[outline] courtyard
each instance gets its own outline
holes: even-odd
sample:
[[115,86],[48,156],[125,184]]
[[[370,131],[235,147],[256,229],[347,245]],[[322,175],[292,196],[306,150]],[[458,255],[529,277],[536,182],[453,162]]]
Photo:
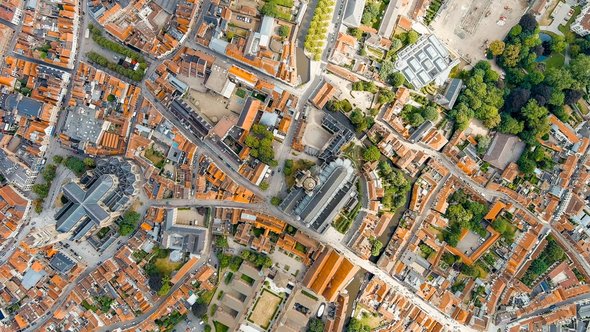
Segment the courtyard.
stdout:
[[266,289],[263,289],[261,294],[255,303],[252,311],[249,316],[248,320],[264,329],[268,328],[279,307],[280,303],[282,302],[282,298]]
[[321,111],[314,108],[311,108],[310,112],[307,118],[307,126],[305,132],[303,136],[302,141],[305,146],[309,146],[314,148],[320,151],[323,147],[329,140],[331,136],[326,130],[322,128],[321,123],[324,113]]

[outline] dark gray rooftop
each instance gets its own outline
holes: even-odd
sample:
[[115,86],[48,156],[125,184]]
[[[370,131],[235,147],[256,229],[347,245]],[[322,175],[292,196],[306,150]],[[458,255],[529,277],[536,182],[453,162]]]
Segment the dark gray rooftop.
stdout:
[[61,252],[56,253],[49,262],[49,264],[52,268],[61,273],[64,274],[68,273],[69,271],[75,267],[76,263],[73,259],[66,255]]
[[78,184],[71,182],[67,184],[63,187],[63,192],[69,201],[58,213],[56,217],[57,222],[56,227],[59,232],[68,232],[85,217],[89,218],[98,225],[109,217],[109,213],[99,205],[108,192],[114,188],[115,181],[112,175],[104,174],[85,192]]
[[19,115],[26,116],[32,118],[37,118],[42,111],[43,103],[33,99],[25,96],[18,103],[16,108]]

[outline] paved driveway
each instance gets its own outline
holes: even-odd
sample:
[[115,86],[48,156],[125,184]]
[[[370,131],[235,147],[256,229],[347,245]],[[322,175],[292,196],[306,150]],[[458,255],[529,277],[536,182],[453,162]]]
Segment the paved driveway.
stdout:
[[552,16],[553,20],[549,26],[541,26],[541,30],[549,31],[559,35],[564,35],[558,28],[561,24],[565,25],[571,16],[570,13],[571,8],[570,4],[564,2],[560,2],[556,7],[553,12],[551,16]]

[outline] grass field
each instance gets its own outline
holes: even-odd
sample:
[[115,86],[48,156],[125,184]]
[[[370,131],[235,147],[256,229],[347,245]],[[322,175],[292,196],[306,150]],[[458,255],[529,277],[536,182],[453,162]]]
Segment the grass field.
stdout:
[[249,320],[262,328],[267,329],[279,306],[282,300],[279,296],[276,295],[265,289],[260,296],[256,302],[255,306],[248,319]]
[[169,275],[174,271],[178,270],[182,266],[182,262],[173,262],[171,261],[167,258],[160,258],[156,260],[154,264],[158,271],[159,271],[164,274]]
[[216,332],[225,332],[229,331],[229,327],[228,327],[221,323],[217,321],[214,321],[214,327]]
[[548,68],[558,68],[556,69],[563,67],[565,62],[565,57],[563,54],[557,53],[559,54],[554,54],[549,57],[545,62],[546,63]]
[[154,150],[153,147],[149,147],[151,148],[146,149],[144,154],[145,158],[149,160],[157,167],[163,163],[164,159],[164,157],[161,152],[157,151]]

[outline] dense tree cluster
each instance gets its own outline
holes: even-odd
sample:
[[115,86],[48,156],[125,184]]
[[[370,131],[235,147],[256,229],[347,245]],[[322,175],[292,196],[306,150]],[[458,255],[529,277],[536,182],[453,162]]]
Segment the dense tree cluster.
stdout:
[[381,154],[379,150],[376,146],[372,145],[371,146],[365,149],[363,153],[363,159],[366,161],[371,162],[380,160]]
[[373,117],[364,114],[364,112],[358,108],[355,108],[350,114],[349,118],[352,124],[354,125],[357,132],[362,132],[370,128],[374,123],[374,121]]
[[130,234],[135,230],[141,217],[140,214],[135,211],[131,210],[129,210],[124,213],[119,222],[119,233],[123,236],[129,235]]
[[467,228],[483,237],[487,236],[487,232],[482,225],[482,221],[487,211],[487,207],[483,204],[472,200],[464,191],[460,189],[452,194],[449,200],[450,205],[445,213],[449,221],[448,227],[443,230],[442,235],[445,242],[454,247],[458,244],[459,239],[463,229]]
[[273,139],[273,133],[264,126],[259,124],[254,124],[251,131],[245,140],[245,144],[250,148],[250,155],[264,163],[269,165],[273,167],[277,166],[277,162],[274,160]]
[[467,126],[472,118],[480,119],[487,127],[492,128],[496,127],[500,122],[500,115],[499,110],[504,105],[503,92],[499,87],[499,75],[493,70],[488,62],[480,61],[467,75],[469,76],[464,81],[465,87],[453,109],[449,115],[456,122],[456,127],[460,130],[464,130]]
[[526,286],[531,286],[532,282],[536,280],[540,276],[545,273],[550,266],[557,262],[562,261],[565,257],[565,253],[553,237],[549,235],[547,238],[547,245],[542,252],[539,257],[534,260],[533,261],[525,273],[521,280]]
[[434,122],[438,119],[438,114],[437,107],[430,105],[419,108],[413,106],[409,104],[406,104],[401,111],[400,115],[404,122],[414,127],[418,127],[419,126],[428,120]]
[[549,128],[547,120],[547,114],[552,113],[563,121],[567,121],[569,116],[562,106],[566,104],[575,104],[582,96],[590,81],[590,58],[584,54],[575,55],[568,66],[559,67],[536,61],[539,56],[548,56],[564,52],[567,44],[563,36],[552,35],[550,41],[543,42],[540,38],[538,27],[533,15],[525,14],[517,25],[513,27],[504,41],[505,49],[498,56],[498,62],[506,72],[506,100],[498,130],[506,133],[519,135],[523,140],[532,145],[536,144],[536,139],[546,134]]
[[355,91],[365,91],[373,93],[377,93],[379,90],[378,88],[373,81],[367,81],[359,80],[359,81],[352,83],[352,90]]
[[259,269],[264,268],[262,267],[267,268],[271,267],[273,263],[271,258],[267,256],[264,254],[253,251],[248,250],[244,250],[239,254],[242,259],[251,263],[258,267]]
[[546,152],[545,148],[536,144],[533,148],[527,150],[522,154],[517,162],[519,168],[525,175],[529,175],[533,174],[534,170],[538,168],[549,170],[553,169],[555,163]]
[[347,113],[351,111],[352,110],[352,106],[350,102],[346,99],[338,100],[331,99],[333,100],[328,101],[326,105],[327,109],[334,112],[342,112]]
[[[465,87],[449,116],[455,120],[457,129],[465,129],[472,117],[479,119],[489,128],[494,128],[503,133],[517,135],[529,145],[529,150],[533,150],[539,145],[538,140],[547,136],[549,129],[548,114],[552,113],[564,122],[568,121],[569,115],[563,105],[575,105],[586,92],[590,83],[590,38],[577,38],[570,36],[563,37],[553,34],[545,42],[540,38],[539,29],[534,16],[527,14],[521,18],[520,23],[513,27],[503,41],[493,41],[488,50],[492,56],[497,56],[497,63],[505,70],[505,81],[499,81],[497,73],[491,69],[488,62],[480,62],[470,71],[463,74]],[[530,174],[538,162],[543,163],[546,159],[527,155],[519,161],[520,169]],[[568,65],[561,64],[557,61],[540,61],[538,57],[543,56],[547,59],[556,56],[563,56],[569,42],[571,46],[569,51],[572,58]]]
[[410,183],[404,176],[401,170],[393,169],[388,161],[381,161],[379,164],[379,171],[385,189],[383,199],[382,197],[382,202],[384,209],[388,209],[394,211],[402,207],[406,202],[408,193],[410,189]]

